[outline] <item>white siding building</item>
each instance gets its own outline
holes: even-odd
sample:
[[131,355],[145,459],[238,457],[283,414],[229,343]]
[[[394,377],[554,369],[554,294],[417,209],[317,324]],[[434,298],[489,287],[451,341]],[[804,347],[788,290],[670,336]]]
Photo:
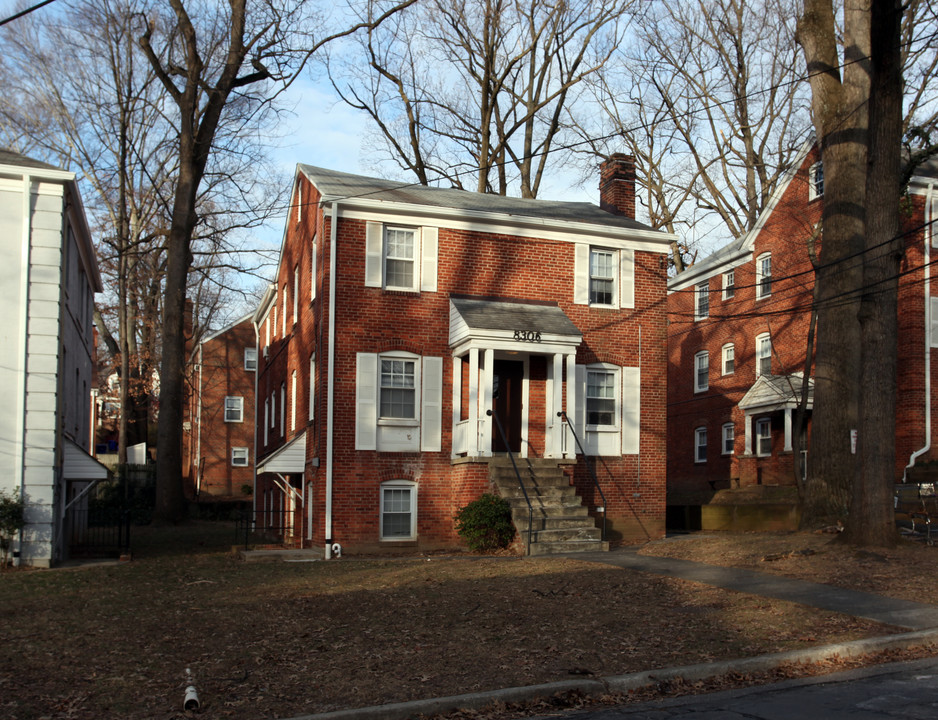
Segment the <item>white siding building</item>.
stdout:
[[90,397],[93,375],[93,294],[102,290],[92,242],[74,174],[6,150],[0,150],[0,301],[8,315],[0,327],[0,382],[6,406],[0,416],[0,488],[20,491],[26,501],[26,527],[13,550],[21,564],[47,567],[66,558],[67,550],[63,529],[66,505],[89,481],[106,478],[106,469],[88,454],[91,447]]

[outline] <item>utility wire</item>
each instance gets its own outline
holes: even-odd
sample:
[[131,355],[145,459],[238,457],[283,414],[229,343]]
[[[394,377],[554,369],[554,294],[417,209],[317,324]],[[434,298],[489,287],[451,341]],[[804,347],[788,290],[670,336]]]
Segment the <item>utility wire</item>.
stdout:
[[0,27],[29,14],[56,1],[54,0],[43,0],[43,1],[20,12],[1,20],[0,21]]

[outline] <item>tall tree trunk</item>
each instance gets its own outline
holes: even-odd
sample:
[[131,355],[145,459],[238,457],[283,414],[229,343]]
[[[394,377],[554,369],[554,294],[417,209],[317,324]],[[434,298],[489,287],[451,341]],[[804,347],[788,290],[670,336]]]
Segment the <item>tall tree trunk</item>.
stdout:
[[854,483],[845,540],[856,545],[892,546],[896,541],[892,496],[895,477],[895,427],[897,392],[898,330],[898,279],[904,242],[899,234],[900,152],[902,133],[902,99],[900,38],[902,9],[899,0],[874,0],[872,7],[871,40],[871,87],[869,109],[870,136],[867,186],[866,240],[862,299],[860,308],[861,354],[859,465],[857,479]]
[[859,291],[862,281],[867,143],[867,123],[869,24],[868,5],[861,0],[849,0],[844,10],[844,65],[842,74],[832,0],[805,0],[805,12],[798,24],[798,40],[804,50],[812,88],[812,108],[824,165],[824,201],[821,263],[814,280],[819,286],[814,408],[812,420],[810,464],[801,524],[808,526],[845,516],[858,458],[852,451],[851,433],[858,429],[859,407],[857,379],[860,367]]

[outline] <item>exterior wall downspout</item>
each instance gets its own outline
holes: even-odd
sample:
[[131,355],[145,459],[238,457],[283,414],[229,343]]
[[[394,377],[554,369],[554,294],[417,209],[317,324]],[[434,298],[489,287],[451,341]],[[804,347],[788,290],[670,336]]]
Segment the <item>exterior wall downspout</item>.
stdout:
[[334,463],[333,452],[334,404],[334,382],[336,326],[336,314],[335,309],[337,277],[337,250],[338,202],[332,202],[330,232],[329,309],[328,365],[327,400],[325,507],[324,537],[325,541],[325,559],[331,559],[332,531],[332,504]]
[[202,408],[202,386],[203,354],[203,342],[199,343],[199,360],[196,421],[198,426],[196,442],[195,466],[196,478],[196,497],[199,498],[201,487],[201,430]]
[[930,182],[925,196],[924,220],[925,230],[924,245],[924,276],[923,289],[925,308],[925,358],[924,398],[925,404],[925,437],[923,446],[912,453],[903,474],[902,482],[906,482],[908,472],[915,464],[917,459],[926,453],[931,449],[932,424],[931,373],[931,350],[932,340],[930,290],[930,249],[934,231],[931,227],[934,211],[934,184]]
[[254,408],[255,412],[253,438],[253,454],[252,463],[253,481],[252,504],[252,529],[256,529],[256,520],[258,507],[257,468],[258,426],[258,419],[260,405],[257,392],[260,361],[260,356],[259,337],[260,331],[257,322],[252,323],[254,328],[256,361],[254,373]]

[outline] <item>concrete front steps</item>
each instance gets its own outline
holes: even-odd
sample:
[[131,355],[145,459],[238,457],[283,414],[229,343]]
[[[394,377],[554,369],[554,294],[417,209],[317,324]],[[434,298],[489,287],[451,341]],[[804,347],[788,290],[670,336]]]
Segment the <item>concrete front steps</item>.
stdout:
[[[533,510],[532,532],[530,550],[530,556],[585,552],[608,551],[609,544],[601,538],[602,533],[556,460],[544,459],[528,459],[515,457],[515,461]],[[499,494],[511,504],[513,521],[522,543],[526,545],[530,512],[509,457],[496,456],[489,463],[490,477]]]

